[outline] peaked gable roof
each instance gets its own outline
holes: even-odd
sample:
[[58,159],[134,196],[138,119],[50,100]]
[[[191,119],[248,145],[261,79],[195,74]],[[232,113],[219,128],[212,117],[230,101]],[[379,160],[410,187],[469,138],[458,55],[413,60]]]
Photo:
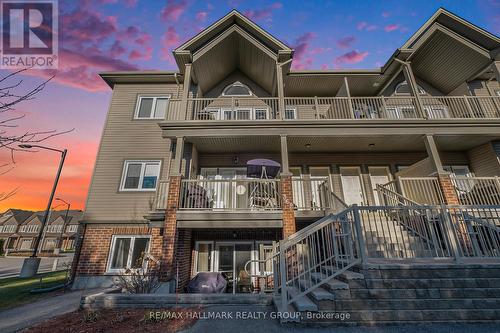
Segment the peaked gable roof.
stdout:
[[433,24],[437,23],[451,30],[468,39],[483,48],[490,51],[497,49],[499,46],[500,41],[499,37],[462,18],[455,14],[441,7],[402,45],[401,49],[411,49],[418,39],[422,37],[428,29],[430,29]]
[[249,33],[275,52],[292,53],[292,49],[252,21],[236,10],[233,9],[226,15],[178,47],[173,51],[174,55],[186,52],[195,52],[215,37],[233,25],[237,25]]

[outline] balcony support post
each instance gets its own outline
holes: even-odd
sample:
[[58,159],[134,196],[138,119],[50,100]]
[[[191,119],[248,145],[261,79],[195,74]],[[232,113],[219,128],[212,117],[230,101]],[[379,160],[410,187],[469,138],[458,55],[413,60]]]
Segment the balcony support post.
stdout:
[[438,149],[434,139],[434,136],[432,134],[428,134],[424,136],[424,141],[427,153],[435,170],[436,174],[444,174],[445,172],[443,168]]
[[285,106],[284,93],[283,72],[282,65],[284,65],[280,63],[276,63],[277,86],[278,102],[278,112],[280,119],[285,119]]
[[500,82],[500,61],[494,61],[491,66],[495,75],[497,82]]
[[293,199],[292,180],[292,175],[289,170],[287,139],[287,135],[280,135],[281,145],[282,167],[280,186],[281,188],[281,203],[282,211],[283,233],[283,238],[285,239],[296,232],[295,216]]
[[291,175],[289,168],[288,152],[287,141],[287,137],[286,135],[282,135],[280,136],[281,150],[281,157],[282,161],[281,172],[282,175]]
[[438,149],[433,136],[434,135],[428,134],[424,137],[427,153],[434,168],[437,174],[440,189],[442,195],[440,200],[444,200],[444,203],[450,205],[459,205],[459,200],[455,190],[455,187],[451,178],[450,174],[443,169],[442,163],[440,158]]
[[182,174],[182,163],[184,147],[184,137],[177,137],[176,140],[175,158],[174,159],[170,175],[173,176],[181,176]]
[[344,81],[345,91],[348,101],[348,106],[350,115],[352,119],[355,119],[355,117],[352,100],[351,97],[350,90],[347,77],[344,77]]
[[193,64],[189,63],[185,65],[185,69],[183,85],[182,99],[181,110],[180,118],[184,120],[188,120],[192,119],[193,115],[188,114],[188,101],[191,83],[192,67],[192,65]]
[[413,71],[412,71],[410,63],[398,60],[403,66],[403,73],[411,94],[415,99],[415,105],[418,116],[422,118],[426,119],[428,118],[424,110],[423,104],[418,90],[418,85],[415,78]]

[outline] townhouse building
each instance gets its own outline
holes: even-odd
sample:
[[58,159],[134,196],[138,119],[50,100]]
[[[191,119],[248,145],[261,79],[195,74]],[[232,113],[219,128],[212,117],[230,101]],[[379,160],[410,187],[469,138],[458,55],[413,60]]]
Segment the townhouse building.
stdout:
[[[455,256],[499,258],[498,207],[500,203],[500,80],[499,38],[441,8],[377,69],[293,70],[294,50],[235,10],[173,50],[178,71],[107,72],[100,75],[113,91],[83,217],[84,230],[74,288],[112,284],[113,277],[127,268],[141,268],[144,252],[160,260],[168,277],[174,276],[180,292],[198,272],[222,272],[228,283],[227,293],[242,293],[271,288],[280,281],[298,290],[281,292],[283,304],[296,304],[333,277],[370,258],[383,260],[451,259]],[[259,278],[272,276],[275,283],[260,283]],[[279,273],[276,266],[276,254],[281,258]]]

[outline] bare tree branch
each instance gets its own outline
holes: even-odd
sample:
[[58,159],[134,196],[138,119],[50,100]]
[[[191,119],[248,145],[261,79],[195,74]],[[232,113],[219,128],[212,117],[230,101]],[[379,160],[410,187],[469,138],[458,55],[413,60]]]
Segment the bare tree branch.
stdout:
[[[19,145],[24,144],[40,143],[51,138],[72,132],[74,129],[62,131],[57,130],[37,131],[28,130],[16,133],[8,132],[19,128],[18,121],[26,116],[24,114],[18,115],[13,115],[9,113],[15,110],[16,105],[26,101],[35,99],[38,94],[45,89],[46,85],[55,77],[52,76],[25,92],[20,91],[23,87],[24,80],[15,78],[32,68],[30,67],[17,70],[0,78],[0,149],[9,149],[10,161],[0,161],[0,176],[12,170],[15,166],[15,153],[21,151],[33,153],[37,151],[27,150],[19,147]],[[8,199],[17,193],[19,188],[10,191],[0,192],[0,201]]]

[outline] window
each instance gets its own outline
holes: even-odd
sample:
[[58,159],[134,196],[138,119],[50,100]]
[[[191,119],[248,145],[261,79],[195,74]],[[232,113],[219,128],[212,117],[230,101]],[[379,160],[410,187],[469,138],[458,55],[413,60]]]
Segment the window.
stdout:
[[32,224],[34,225],[25,225],[21,226],[20,230],[21,232],[30,233],[34,233],[38,232],[39,227],[40,226]]
[[75,232],[77,231],[78,225],[69,225],[66,230],[66,232],[70,233]]
[[298,118],[296,116],[296,108],[292,107],[286,107],[285,112],[285,117],[283,117],[287,120],[294,119]]
[[195,268],[196,272],[209,272],[213,270],[213,242],[196,242],[196,263]]
[[250,89],[245,85],[238,81],[226,87],[223,91],[222,96],[252,96],[252,93]]
[[148,97],[150,96],[139,96],[136,108],[135,115],[135,119],[164,119],[168,103],[170,97],[168,96]]
[[446,165],[442,168],[446,171],[451,173],[456,176],[462,176],[471,177],[472,175],[468,166],[466,165]]
[[62,230],[62,225],[49,225],[46,230],[48,232],[56,232],[60,233]]
[[145,256],[149,251],[149,246],[150,238],[147,236],[113,236],[111,248],[108,263],[108,272],[123,270],[129,268],[145,268]]
[[157,180],[159,176],[160,170],[160,161],[125,161],[122,179],[121,183],[120,190],[125,191],[137,190],[142,191],[154,191],[156,188]]
[[268,119],[268,109],[254,109],[254,119],[257,120],[263,120]]
[[3,231],[0,231],[1,232],[6,233],[10,233],[15,232],[16,228],[16,225],[4,225],[3,227]]
[[[404,81],[396,85],[394,92],[398,95],[410,95],[410,89],[406,81]],[[426,93],[424,89],[421,86],[417,85],[417,89],[420,95],[426,95]]]

